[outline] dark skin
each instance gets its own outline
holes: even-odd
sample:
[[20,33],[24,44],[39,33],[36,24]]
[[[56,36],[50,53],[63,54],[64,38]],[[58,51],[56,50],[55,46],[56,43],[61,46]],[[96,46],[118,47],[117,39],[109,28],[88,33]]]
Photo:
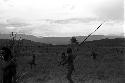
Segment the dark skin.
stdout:
[[5,47],[2,48],[3,64],[3,83],[16,83],[16,66],[15,61],[12,55],[11,56],[11,52],[9,48]]
[[96,54],[93,50],[91,55],[93,58],[93,60],[96,60],[97,54],[97,52]]
[[32,61],[35,65],[35,55],[33,55],[33,59]]
[[31,68],[32,70],[32,65],[36,66],[35,60],[36,56],[34,54],[33,57],[31,64],[30,62]]
[[68,70],[67,76],[66,76],[69,81],[69,83],[73,83],[73,81],[71,77],[72,74],[75,69],[74,68],[74,64],[75,56],[73,56],[72,51],[72,50],[70,47],[68,50],[67,48],[67,52],[68,56],[65,57],[65,60],[62,60],[61,65],[64,65],[62,66],[66,65],[67,66],[67,70]]
[[62,65],[64,66],[63,62],[64,63],[66,59],[66,57],[65,52],[63,52],[61,57],[61,61],[59,62],[59,66]]

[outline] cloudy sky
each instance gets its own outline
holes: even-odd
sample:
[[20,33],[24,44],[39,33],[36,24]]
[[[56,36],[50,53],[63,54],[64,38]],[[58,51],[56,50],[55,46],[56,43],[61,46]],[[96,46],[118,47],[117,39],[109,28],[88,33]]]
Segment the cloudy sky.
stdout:
[[123,29],[124,19],[124,5],[123,1],[125,0],[0,0],[0,33],[9,33],[13,31],[14,32],[29,34],[31,34],[37,36],[76,36],[80,35],[80,36],[89,34],[90,33],[94,30],[102,23],[105,21],[105,23],[99,29],[95,34],[103,35],[116,34],[123,34],[125,29]]

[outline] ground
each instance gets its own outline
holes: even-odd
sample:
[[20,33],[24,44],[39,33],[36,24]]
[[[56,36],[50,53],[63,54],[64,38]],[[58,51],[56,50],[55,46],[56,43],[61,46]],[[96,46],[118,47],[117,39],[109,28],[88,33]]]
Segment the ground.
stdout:
[[[125,65],[124,61],[125,55],[124,57],[125,52],[125,48],[123,47],[101,47],[96,48],[97,58],[96,60],[93,60],[91,56],[91,50],[88,48],[81,47],[79,51],[76,51],[73,53],[77,55],[75,62],[75,71],[72,76],[74,83],[125,83],[125,73],[124,69]],[[58,63],[59,57],[62,51],[65,51],[64,48],[60,49],[56,48],[57,49],[53,48],[52,47],[50,51],[48,47],[48,53],[39,51],[36,52],[37,57],[36,58],[36,64],[37,64],[36,68],[30,69],[30,65],[29,64],[32,59],[32,57],[30,56],[21,56],[17,58],[18,68],[17,66],[18,76],[19,74],[18,81],[20,83],[68,83],[68,82],[65,76],[67,72],[65,67],[61,66],[58,66]],[[117,49],[118,51],[115,50]],[[59,53],[56,53],[57,52]]]

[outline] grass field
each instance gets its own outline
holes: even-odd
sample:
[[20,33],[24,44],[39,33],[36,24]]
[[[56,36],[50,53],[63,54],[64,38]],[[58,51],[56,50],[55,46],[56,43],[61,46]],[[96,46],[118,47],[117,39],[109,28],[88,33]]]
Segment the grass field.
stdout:
[[[120,40],[116,42],[116,40],[111,40],[112,41],[108,43],[109,40],[101,40],[102,42],[101,44],[100,41],[98,41],[92,42],[95,44],[88,43],[89,47],[93,48],[97,54],[97,56],[96,60],[93,60],[91,54],[91,49],[85,46],[81,46],[78,50],[73,50],[73,54],[77,56],[74,63],[75,67],[75,72],[73,72],[72,78],[74,82],[75,83],[125,83],[125,45],[123,40],[117,39]],[[58,66],[58,61],[60,60],[60,56],[62,52],[66,52],[66,47],[68,46],[62,45],[57,45],[59,46],[54,45],[46,46],[47,45],[41,46],[43,45],[39,46],[35,45],[31,47],[25,46],[27,47],[23,46],[18,48],[17,47],[15,53],[17,57],[17,71],[18,83],[68,83],[68,82],[66,78],[67,70],[66,68],[62,66]],[[33,69],[30,69],[30,64],[32,60],[32,55],[35,54],[36,56],[36,67],[33,67]],[[0,60],[0,78],[2,77],[2,73],[1,69],[2,65]],[[26,45],[32,45],[31,41],[29,44],[27,43]],[[2,43],[1,46],[3,45]]]
[[[90,49],[84,48],[80,48],[80,50],[73,53],[77,55],[75,62],[75,71],[72,76],[74,83],[125,83],[125,73],[124,69],[125,65],[124,61],[125,59],[124,53],[125,55],[125,48],[121,47],[122,48],[114,47],[116,48],[110,47],[104,47],[100,48],[96,48],[96,52],[98,55],[96,60],[93,60],[91,56],[91,52]],[[61,53],[66,48],[49,48],[51,49],[50,51],[48,47],[48,53],[44,52],[40,52],[40,50],[36,52],[37,57],[36,58],[36,62],[37,66],[32,69],[30,69],[30,65],[29,64],[32,59],[32,57],[30,56],[22,56],[18,57],[17,62],[18,60],[18,66],[17,71],[21,73],[18,75],[24,75],[19,79],[20,83],[68,83],[66,76],[67,71],[65,67],[61,66],[58,66],[58,60]],[[58,52],[58,53],[55,52],[59,51]],[[118,51],[115,50],[117,49]]]

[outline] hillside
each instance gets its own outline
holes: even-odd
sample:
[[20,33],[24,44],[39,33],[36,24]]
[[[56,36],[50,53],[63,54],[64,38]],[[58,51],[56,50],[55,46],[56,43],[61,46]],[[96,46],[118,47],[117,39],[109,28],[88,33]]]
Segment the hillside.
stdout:
[[97,40],[91,41],[86,42],[87,44],[91,46],[92,45],[99,47],[125,47],[125,38],[120,38],[110,39],[106,38],[106,39]]
[[[97,40],[91,41],[86,41],[85,44],[89,46],[105,47],[113,47],[118,46],[116,47],[120,46],[125,47],[125,38],[120,38],[110,39],[106,38],[106,39]],[[18,41],[20,40],[15,41],[16,46],[17,45],[26,46],[30,46],[28,47],[33,46],[37,46],[35,47],[42,46],[50,46],[48,45],[52,46],[52,44],[43,43],[39,42],[36,42],[29,40],[24,39],[22,40]],[[0,39],[0,46],[9,45],[10,44],[10,40],[8,39]],[[56,45],[54,46],[58,46],[60,45]],[[84,44],[83,45],[84,47]]]
[[[21,39],[31,40],[31,41],[44,43],[56,45],[65,45],[70,43],[70,41],[71,37],[37,37],[32,35],[18,34],[17,33],[17,38],[18,40],[21,36]],[[94,35],[90,36],[87,40],[88,41],[99,40],[107,38],[111,39],[118,38],[124,38],[124,36],[110,36],[106,35],[108,36],[100,35]],[[0,39],[10,39],[10,35],[8,34],[0,34]],[[76,36],[76,39],[79,41],[77,42],[82,42],[86,37],[87,36]]]
[[[88,46],[105,47],[121,47],[119,46],[124,47],[125,47],[125,38],[120,38],[110,39],[106,38],[106,39],[97,40],[91,41],[87,41],[84,43]],[[22,40],[18,41],[20,40],[15,41],[15,45],[25,46],[23,47],[27,46],[28,47],[34,46],[36,47],[45,46],[61,46],[59,45],[54,45],[45,43],[37,42],[36,42],[29,40],[24,39]],[[10,44],[10,40],[8,39],[0,39],[0,46],[5,46]],[[84,46],[84,45],[85,44],[81,45]]]

